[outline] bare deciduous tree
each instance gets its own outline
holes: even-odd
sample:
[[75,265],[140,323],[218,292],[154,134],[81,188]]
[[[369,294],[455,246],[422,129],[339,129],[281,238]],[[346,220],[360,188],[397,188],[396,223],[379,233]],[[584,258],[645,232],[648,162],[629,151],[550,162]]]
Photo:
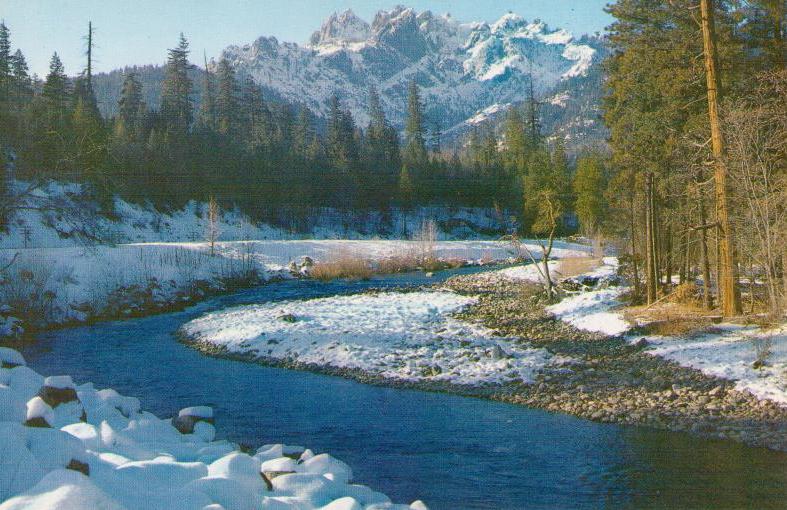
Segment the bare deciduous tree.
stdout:
[[[785,253],[787,241],[787,71],[766,73],[758,78],[758,85],[748,97],[729,104],[726,113],[728,168],[733,185],[733,195],[737,208],[737,226],[741,230],[740,245],[747,250],[754,263],[764,276],[770,310],[774,315],[780,311],[784,289],[784,281],[781,286],[779,266],[787,260]],[[781,279],[785,279],[785,268],[781,267]]]
[[218,204],[214,197],[211,196],[208,203],[208,209],[205,224],[206,232],[205,230],[206,239],[210,246],[210,252],[211,256],[215,256],[215,244],[219,237],[221,232],[220,225],[220,209]]

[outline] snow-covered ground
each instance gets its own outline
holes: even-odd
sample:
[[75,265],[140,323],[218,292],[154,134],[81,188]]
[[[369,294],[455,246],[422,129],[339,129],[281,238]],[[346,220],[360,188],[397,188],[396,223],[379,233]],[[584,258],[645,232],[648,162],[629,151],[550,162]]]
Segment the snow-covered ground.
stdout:
[[[0,286],[0,304],[12,304],[21,300],[27,307],[26,298],[35,295],[49,323],[80,321],[104,313],[107,306],[120,306],[121,316],[129,306],[129,315],[135,306],[131,292],[118,297],[118,289],[135,289],[157,303],[167,304],[190,292],[195,284],[202,282],[204,287],[220,289],[223,281],[254,273],[265,279],[276,276],[288,276],[287,264],[307,256],[318,262],[349,256],[365,259],[373,262],[392,257],[416,254],[423,248],[419,243],[411,241],[391,241],[303,240],[299,241],[246,241],[217,243],[213,257],[207,243],[155,243],[52,248],[0,250],[0,268],[15,258]],[[495,241],[442,241],[433,244],[434,256],[468,263],[499,262],[511,258],[507,244]],[[556,250],[557,256],[572,256],[586,249],[582,246],[563,243]],[[7,317],[11,311],[0,309],[0,317]],[[0,323],[0,329],[9,329],[4,326],[5,318]]]
[[389,498],[366,487],[352,484],[352,469],[328,454],[318,454],[300,447],[275,444],[262,446],[253,453],[241,453],[237,444],[215,439],[212,408],[199,406],[182,410],[174,420],[162,419],[142,410],[137,398],[121,396],[112,389],[96,390],[91,383],[75,386],[69,377],[43,377],[27,367],[19,352],[0,347],[0,489],[0,510],[147,510],[151,509],[190,510],[314,509],[345,510],[426,509],[422,502],[415,502],[409,506],[392,504]]
[[493,384],[516,380],[531,382],[538,370],[550,363],[552,357],[546,350],[533,348],[510,339],[498,337],[486,328],[457,320],[450,315],[474,303],[476,299],[445,291],[424,292],[364,294],[240,307],[208,314],[186,324],[182,331],[190,338],[224,348],[233,353],[250,353],[262,358],[344,369],[356,369],[386,378],[409,381],[440,381],[455,384]]
[[[0,231],[0,249],[71,247],[95,244],[150,242],[191,242],[205,240],[207,204],[191,201],[180,210],[160,211],[149,205],[133,204],[115,197],[113,217],[102,215],[95,201],[77,184],[50,182],[37,187],[24,181],[10,181],[11,194],[19,197],[21,206],[8,221],[7,229]],[[237,209],[221,209],[218,223],[219,239],[224,241],[247,240],[287,240],[307,238],[326,239],[352,239],[397,238],[417,232],[424,221],[435,220],[439,239],[470,239],[484,237],[479,232],[495,233],[502,230],[501,215],[492,209],[474,208],[420,207],[406,213],[394,208],[387,215],[374,211],[356,213],[327,208],[311,210],[309,218],[300,222],[298,230],[253,221]]]
[[[765,331],[753,326],[742,326],[731,324],[721,324],[709,333],[688,338],[680,337],[649,336],[645,337],[650,345],[646,353],[673,361],[681,365],[697,369],[708,375],[735,381],[738,390],[746,390],[761,399],[768,399],[787,406],[787,326]],[[599,280],[603,284],[594,289],[570,294],[557,303],[546,308],[548,312],[579,329],[611,335],[624,335],[633,325],[625,320],[621,311],[620,295],[628,289],[624,286],[606,287],[603,282],[616,274],[618,261],[614,258],[605,258],[602,265],[577,279],[590,278]],[[494,272],[489,274],[514,280],[539,281],[539,275],[533,266],[519,266]],[[757,358],[757,349],[754,344],[769,346],[770,354],[762,367],[754,368],[753,364]],[[639,341],[643,336],[632,335],[626,338],[631,342]],[[559,271],[559,261],[555,269]]]
[[[723,324],[713,328],[714,332],[692,338],[650,336],[646,338],[652,346],[647,352],[699,370],[706,374],[736,381],[736,389],[747,390],[758,398],[771,400],[787,406],[787,325],[770,331],[752,326],[742,326],[730,324]],[[754,368],[753,364],[757,358],[755,344],[770,344],[771,353],[763,367]]]
[[604,284],[616,275],[618,266],[617,259],[612,257],[605,257],[600,266],[589,272],[584,274],[579,278],[584,279],[590,278],[597,280],[601,283],[592,290],[579,292],[569,295],[558,303],[547,307],[547,311],[564,321],[582,330],[603,333],[609,335],[619,335],[630,329],[631,325],[624,319],[622,313],[614,309],[620,306],[619,297],[626,289],[621,286],[608,286]]

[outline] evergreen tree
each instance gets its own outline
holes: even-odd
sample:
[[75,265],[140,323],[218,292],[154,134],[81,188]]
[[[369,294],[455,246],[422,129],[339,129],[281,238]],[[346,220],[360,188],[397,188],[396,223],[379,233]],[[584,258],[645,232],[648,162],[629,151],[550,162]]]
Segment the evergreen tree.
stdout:
[[122,131],[128,139],[137,140],[143,139],[143,127],[145,112],[145,104],[142,98],[142,86],[134,72],[129,72],[125,76],[121,92],[121,96],[118,102],[118,116],[117,121]]
[[597,154],[592,153],[583,156],[578,159],[576,172],[573,183],[573,189],[576,197],[575,210],[581,226],[586,235],[593,236],[597,234],[605,219],[607,204],[604,194],[607,186],[602,158]]
[[32,85],[32,81],[28,73],[28,66],[24,56],[18,48],[11,58],[11,67],[13,86],[11,97],[16,108],[20,109],[29,102],[33,94]]
[[423,115],[423,106],[421,102],[419,89],[415,81],[411,81],[408,90],[408,101],[407,118],[405,128],[405,148],[404,161],[410,166],[417,168],[423,167],[427,160],[427,153],[425,143]]
[[234,70],[229,62],[225,59],[221,59],[218,65],[217,75],[218,87],[215,106],[218,131],[223,134],[227,134],[235,132],[235,126],[238,115],[238,86]]
[[4,104],[8,101],[11,89],[11,82],[12,60],[10,38],[10,33],[4,22],[0,20],[0,105]]
[[68,99],[68,80],[62,63],[57,53],[54,53],[50,61],[49,72],[45,80],[42,91],[42,95],[48,103],[50,107],[60,111],[64,110]]
[[165,78],[162,85],[161,104],[161,115],[167,129],[175,135],[183,135],[187,133],[193,120],[192,101],[190,95],[192,91],[192,82],[188,75],[190,65],[188,61],[188,42],[181,32],[178,46],[169,50]]
[[271,144],[271,113],[266,104],[261,89],[253,80],[250,76],[245,76],[241,89],[241,99],[239,107],[242,121],[243,129],[247,134],[246,136],[252,147],[269,147]]
[[508,171],[514,174],[524,174],[526,167],[528,152],[528,143],[523,116],[520,110],[515,106],[510,106],[507,112],[504,126],[505,138],[505,164]]
[[398,183],[398,202],[400,207],[405,211],[410,209],[413,205],[415,190],[414,184],[407,165],[406,164],[402,166],[399,174]]
[[200,127],[208,131],[215,131],[217,128],[216,122],[215,89],[214,77],[209,68],[206,56],[205,59],[205,65],[203,77],[202,96],[200,104],[199,121]]

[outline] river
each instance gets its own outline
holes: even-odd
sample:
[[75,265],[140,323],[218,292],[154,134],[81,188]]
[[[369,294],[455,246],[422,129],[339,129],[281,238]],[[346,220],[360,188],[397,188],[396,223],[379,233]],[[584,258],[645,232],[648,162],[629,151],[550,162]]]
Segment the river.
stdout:
[[364,282],[285,281],[215,298],[180,312],[54,331],[43,335],[24,352],[32,368],[45,375],[70,374],[78,384],[92,380],[98,388],[111,387],[140,399],[144,408],[160,416],[171,416],[184,406],[206,404],[215,407],[218,436],[253,446],[277,442],[306,446],[318,453],[327,452],[347,462],[354,469],[355,481],[387,494],[396,502],[424,501],[433,509],[606,508],[784,508],[787,500],[787,454],[742,446],[733,442],[703,440],[688,435],[598,423],[524,407],[444,394],[371,386],[336,377],[260,366],[255,364],[208,357],[176,341],[173,333],[184,323],[204,313],[236,305],[349,293],[376,287],[392,289],[432,283],[451,274],[479,270],[465,269],[427,277],[422,274],[382,277]]

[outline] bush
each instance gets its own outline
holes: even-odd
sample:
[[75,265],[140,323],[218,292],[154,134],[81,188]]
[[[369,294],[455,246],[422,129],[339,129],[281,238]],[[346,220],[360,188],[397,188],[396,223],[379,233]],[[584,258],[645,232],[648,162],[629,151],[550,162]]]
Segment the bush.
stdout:
[[317,262],[311,269],[309,274],[314,278],[319,280],[326,281],[343,278],[356,279],[368,279],[375,273],[369,262],[365,260],[349,254],[342,254],[331,260],[324,262]]

